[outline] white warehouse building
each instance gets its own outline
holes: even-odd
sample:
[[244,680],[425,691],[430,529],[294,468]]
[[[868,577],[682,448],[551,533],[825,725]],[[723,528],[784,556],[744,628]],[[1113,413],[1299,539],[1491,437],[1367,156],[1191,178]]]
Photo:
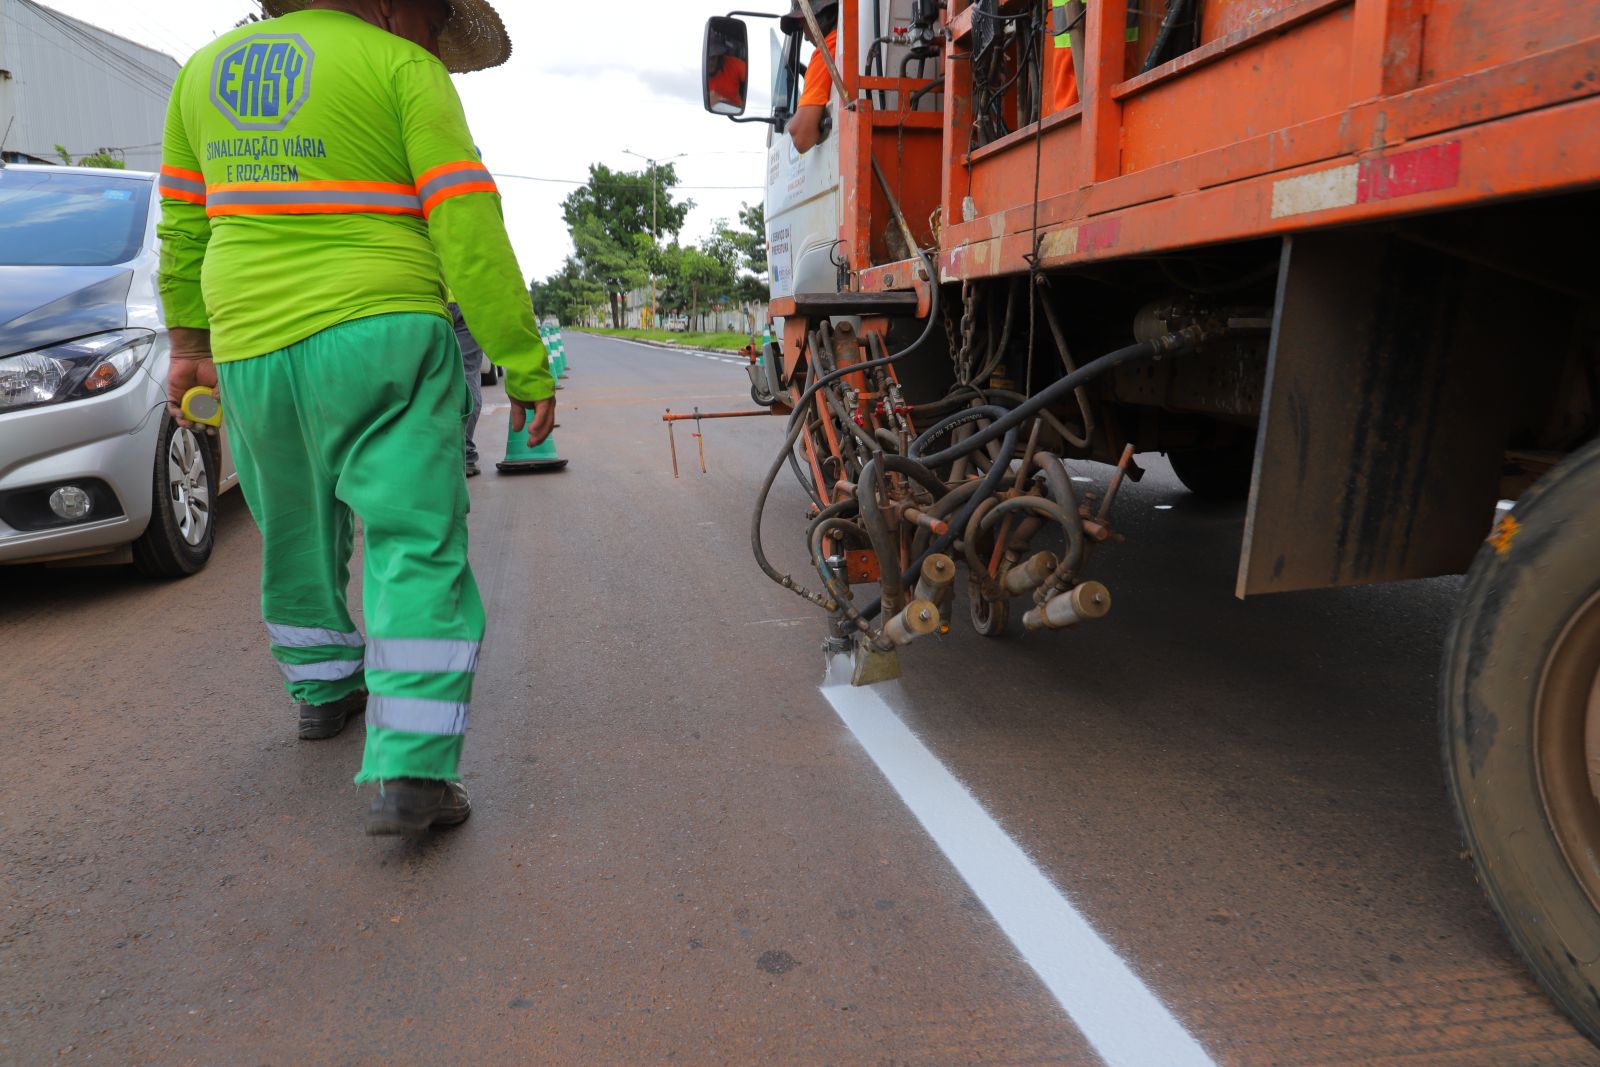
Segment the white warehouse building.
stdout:
[[74,161],[104,149],[132,170],[157,170],[167,99],[181,64],[172,57],[27,0],[0,0],[0,158],[7,162],[61,163],[56,145],[66,147]]

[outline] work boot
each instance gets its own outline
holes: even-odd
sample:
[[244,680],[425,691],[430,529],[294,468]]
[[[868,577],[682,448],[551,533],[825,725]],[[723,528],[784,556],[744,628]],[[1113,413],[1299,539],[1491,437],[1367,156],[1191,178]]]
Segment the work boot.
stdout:
[[379,793],[370,806],[366,821],[366,834],[419,836],[431,828],[453,827],[465,821],[471,813],[470,800],[466,789],[461,782],[414,778],[396,778],[379,782]]
[[298,738],[308,740],[333,738],[343,730],[349,718],[364,713],[368,693],[363,689],[358,689],[337,700],[322,704],[296,703],[299,713]]

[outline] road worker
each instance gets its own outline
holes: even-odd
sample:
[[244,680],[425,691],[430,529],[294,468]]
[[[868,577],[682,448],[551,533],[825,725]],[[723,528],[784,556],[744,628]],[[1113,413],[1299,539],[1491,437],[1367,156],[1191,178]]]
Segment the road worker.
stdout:
[[[449,74],[499,65],[510,55],[508,34],[485,0],[263,0],[268,19],[235,29],[198,51],[182,69],[172,92],[163,144],[161,293],[173,345],[168,398],[174,404],[194,385],[219,385],[243,493],[263,535],[262,607],[271,648],[299,710],[299,737],[330,738],[363,709],[368,720],[359,782],[377,783],[366,824],[368,833],[414,833],[463,821],[471,810],[458,771],[485,614],[468,561],[462,436],[469,395],[445,297],[447,282],[491,360],[505,367],[514,426],[537,444],[554,421],[553,381],[505,228],[495,183],[479,159]],[[346,590],[356,517],[364,530],[364,641],[346,607]]]
[[710,108],[725,107],[732,115],[743,111],[746,101],[748,77],[748,63],[744,56],[723,50],[709,57],[707,76],[707,101]]
[[464,423],[464,474],[469,478],[480,475],[479,453],[475,440],[475,432],[483,407],[482,382],[483,350],[471,333],[457,302],[451,300],[447,305],[457,343],[461,351],[464,375],[469,394],[471,407]]
[[1049,113],[1059,112],[1079,102],[1079,92],[1071,45],[1072,20],[1069,16],[1068,0],[1047,0],[1048,5],[1046,34],[1049,38],[1050,72],[1049,80],[1050,104]]
[[[833,91],[830,75],[823,57],[823,51],[834,54],[836,46],[838,13],[837,0],[821,0],[811,5],[819,26],[825,35],[822,48],[813,51],[804,74],[803,86],[794,115],[786,125],[786,130],[796,151],[803,154],[816,145],[822,138],[822,127],[827,105]],[[783,32],[808,34],[806,22],[797,3],[792,11],[779,20]]]

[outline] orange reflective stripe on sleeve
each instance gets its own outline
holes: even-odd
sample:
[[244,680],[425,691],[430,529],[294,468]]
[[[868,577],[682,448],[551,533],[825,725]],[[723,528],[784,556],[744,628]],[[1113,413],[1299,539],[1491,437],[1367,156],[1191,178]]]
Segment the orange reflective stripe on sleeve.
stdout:
[[201,205],[206,204],[206,188],[202,173],[173,167],[163,164],[160,168],[160,176],[158,182],[158,190],[162,196]]
[[355,213],[397,214],[420,216],[424,213],[414,187],[403,183],[348,181],[308,181],[296,183],[246,182],[213,185],[206,187],[207,216],[291,214]]
[[417,192],[424,216],[428,215],[443,201],[452,197],[477,192],[498,193],[498,189],[489,171],[479,161],[458,161],[437,166],[423,173],[418,179]]

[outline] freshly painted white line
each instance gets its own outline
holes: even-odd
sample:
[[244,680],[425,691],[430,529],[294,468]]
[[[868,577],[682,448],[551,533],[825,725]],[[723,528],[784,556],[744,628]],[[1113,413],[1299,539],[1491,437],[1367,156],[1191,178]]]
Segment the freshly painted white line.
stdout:
[[849,686],[849,662],[840,656],[831,666],[822,692],[914,815],[1109,1067],[1216,1067],[1200,1045],[963,786],[913,734],[874,688]]

